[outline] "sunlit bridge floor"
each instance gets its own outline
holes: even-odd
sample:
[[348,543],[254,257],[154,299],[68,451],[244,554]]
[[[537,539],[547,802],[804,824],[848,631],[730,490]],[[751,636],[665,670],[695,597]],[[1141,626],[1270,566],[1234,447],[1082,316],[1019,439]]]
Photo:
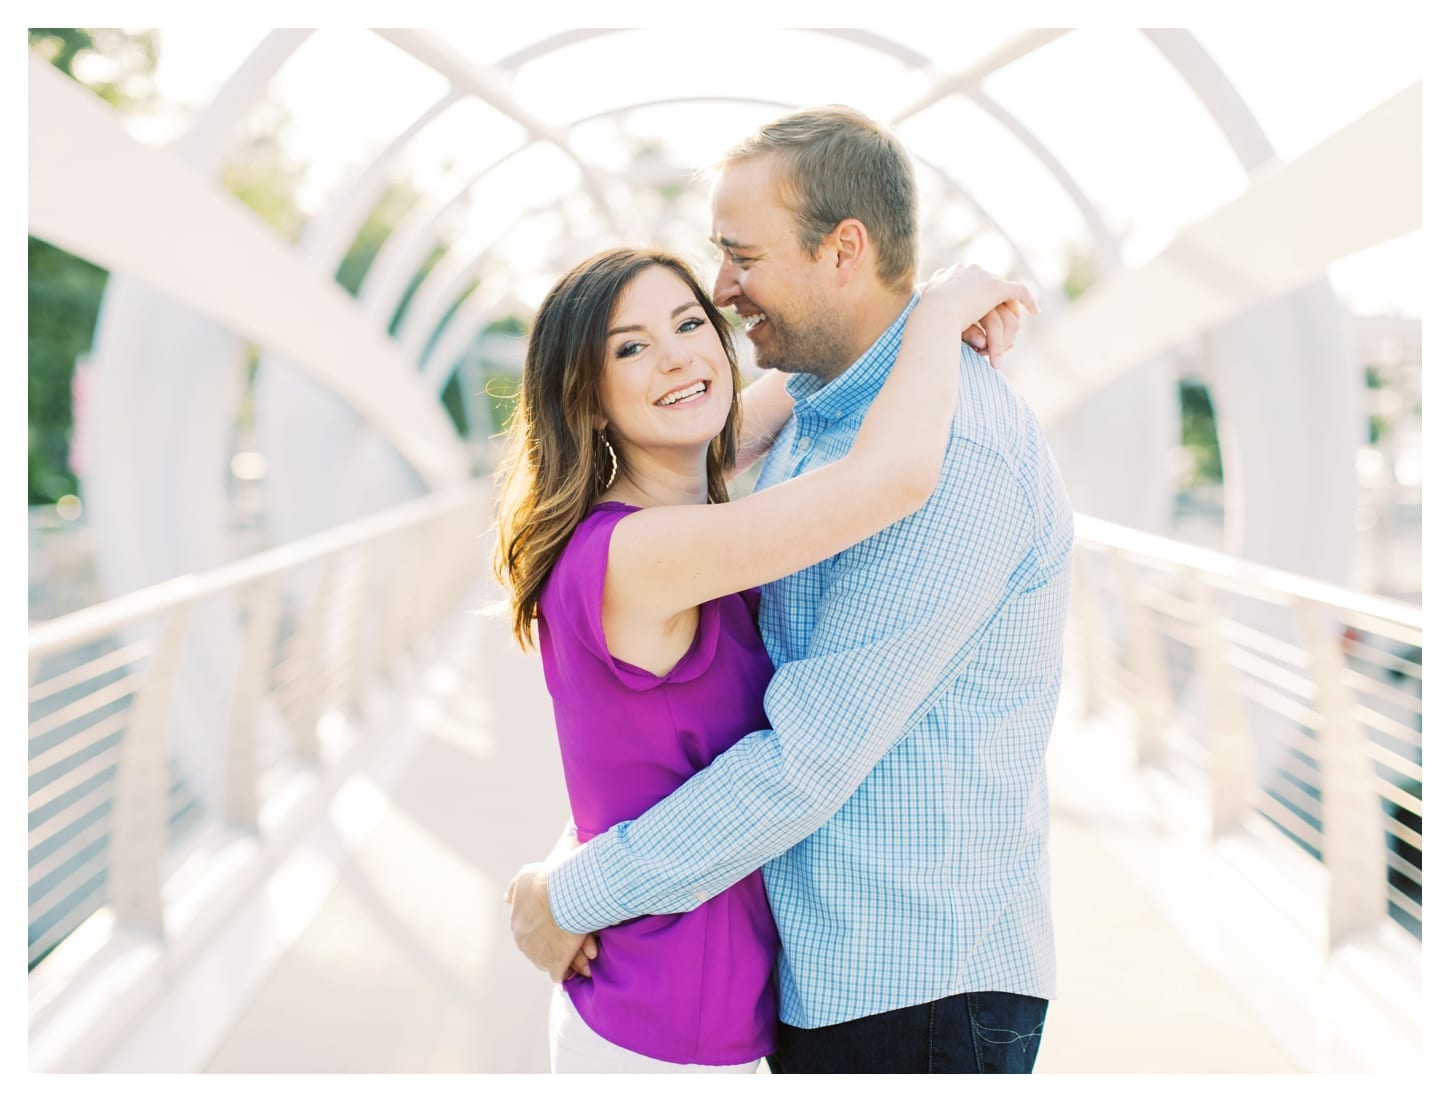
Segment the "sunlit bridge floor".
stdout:
[[[565,818],[565,804],[538,657],[517,652],[500,623],[475,617],[460,621],[448,649],[419,671],[423,690],[398,717],[401,750],[342,788],[325,823],[216,944],[215,959],[192,966],[207,984],[183,982],[111,1058],[106,1070],[203,1070],[221,1072],[546,1072],[544,1027],[549,982],[513,950],[500,893],[517,865],[546,853]],[[1048,1017],[1037,1069],[1041,1072],[1259,1072],[1303,1070],[1288,1046],[1266,1029],[1243,994],[1191,945],[1129,864],[1146,830],[1158,849],[1173,840],[1145,822],[1122,738],[1101,722],[1081,724],[1070,683],[1050,756],[1054,805],[1052,860],[1060,987]],[[321,902],[295,935],[268,951],[250,931],[276,927],[291,885],[305,884]],[[351,846],[338,866],[318,855]],[[318,891],[319,878],[334,878],[329,890]]]

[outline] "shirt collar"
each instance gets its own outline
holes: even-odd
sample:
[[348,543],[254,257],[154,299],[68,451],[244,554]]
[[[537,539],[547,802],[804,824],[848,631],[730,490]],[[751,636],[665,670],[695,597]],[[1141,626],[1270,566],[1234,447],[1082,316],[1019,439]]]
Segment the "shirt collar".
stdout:
[[795,399],[797,416],[806,410],[827,420],[838,420],[864,409],[877,395],[898,355],[906,320],[919,300],[919,292],[914,294],[898,316],[856,362],[829,383],[824,383],[816,376],[804,372],[791,375],[786,384],[787,392]]

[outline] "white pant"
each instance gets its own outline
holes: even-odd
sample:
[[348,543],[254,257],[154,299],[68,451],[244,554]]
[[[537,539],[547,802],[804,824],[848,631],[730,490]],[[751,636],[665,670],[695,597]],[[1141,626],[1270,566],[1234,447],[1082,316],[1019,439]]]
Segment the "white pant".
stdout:
[[645,1056],[619,1046],[598,1035],[582,1018],[561,986],[555,985],[549,1016],[549,1044],[551,1071],[556,1074],[583,1073],[610,1073],[703,1074],[714,1073],[755,1074],[761,1061],[755,1060],[742,1064],[723,1066],[672,1063]]

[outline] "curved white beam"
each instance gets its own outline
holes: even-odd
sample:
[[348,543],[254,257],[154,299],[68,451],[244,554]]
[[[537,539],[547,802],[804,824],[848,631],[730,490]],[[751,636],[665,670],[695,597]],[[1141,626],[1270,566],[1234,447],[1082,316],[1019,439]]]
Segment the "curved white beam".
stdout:
[[582,28],[564,31],[536,41],[521,48],[496,62],[494,67],[501,71],[513,71],[538,57],[545,56],[558,50],[594,38],[621,32],[628,28]]
[[1252,172],[1274,157],[1274,151],[1264,130],[1234,86],[1194,36],[1186,30],[1173,28],[1146,28],[1141,31],[1176,70],[1213,117],[1246,172]]
[[[982,81],[992,73],[1044,46],[1067,33],[1065,29],[1037,29],[1017,36],[961,70],[938,77],[927,93],[896,113],[890,121],[896,127],[952,94],[960,94],[974,103],[1006,130],[1047,170],[1082,216],[1092,238],[1095,264],[1100,272],[1111,271],[1121,263],[1117,238],[1107,226],[1098,209],[1063,164],[1041,140],[1013,114],[986,94],[981,87]],[[867,32],[852,32],[844,37],[899,58],[906,63],[920,69],[930,68],[930,60],[878,35]]]
[[608,199],[602,178],[597,168],[579,155],[565,133],[549,126],[525,109],[493,71],[470,62],[429,31],[374,28],[374,32],[449,80],[454,87],[476,96],[524,128],[533,139],[557,147],[579,168],[583,187],[606,222],[618,232],[621,228],[620,220]]
[[1096,205],[1079,186],[1076,179],[1041,140],[1013,114],[978,88],[961,89],[961,94],[979,107],[1012,135],[1050,174],[1081,214],[1092,238],[1095,267],[1099,274],[1106,274],[1122,264],[1118,238],[1108,227]]
[[1182,232],[1164,251],[1143,266],[1100,281],[1033,341],[1018,363],[1016,380],[1046,423],[1060,417],[1088,394],[1158,353],[1225,322],[1250,307],[1320,279],[1331,262],[1420,227],[1420,89],[1417,82],[1296,159],[1259,176],[1242,195]]
[[441,393],[464,355],[486,325],[500,315],[504,308],[516,301],[511,295],[505,292],[478,287],[466,297],[440,334],[423,365],[422,373],[429,386]]
[[[940,76],[927,92],[897,113],[892,122],[896,125],[955,93],[970,93],[978,91],[981,83],[988,75],[1028,55],[1067,33],[1070,29],[1041,28],[1027,31],[1002,44],[962,69]],[[849,36],[854,40],[907,60],[897,44],[879,36],[859,33]]]
[[[182,574],[214,568],[236,554],[227,482],[249,351],[243,338],[121,269],[108,276],[97,319],[88,374],[89,401],[77,414],[75,430],[85,439],[86,463],[78,473],[95,550],[95,573],[102,594],[117,595]],[[194,610],[173,693],[168,746],[190,787],[211,807],[218,807],[222,788],[222,756],[205,736],[218,710],[225,711],[240,641],[235,611],[225,604],[209,603]],[[170,150],[176,161],[202,178],[215,179],[233,145],[236,131],[276,75],[311,34],[306,30],[279,30],[265,34]],[[93,174],[105,178],[111,167],[101,162]]]
[[341,196],[331,201],[324,213],[307,224],[299,241],[299,251],[329,277],[334,276],[365,222],[387,189],[397,157],[418,135],[447,110],[463,98],[458,90],[451,90],[432,104],[372,158],[365,169],[356,175]]
[[107,106],[44,61],[30,59],[29,187],[31,233],[106,268],[132,274],[234,331],[291,359],[324,385],[341,395],[408,459],[431,487],[447,485],[467,477],[466,457],[443,411],[418,383],[415,372],[362,317],[350,297],[334,284],[319,284],[312,271],[251,212],[198,179],[170,154],[144,147],[128,135]]
[[[411,357],[419,354],[471,277],[478,272],[495,242],[491,241],[473,257],[446,257],[437,264],[410,300],[398,336],[405,353]],[[383,310],[388,291],[401,292],[401,274],[420,264],[430,242],[437,238],[428,231],[440,221],[444,212],[465,195],[479,179],[528,146],[524,145],[485,167],[409,225],[399,225],[374,263],[384,269],[384,253],[391,243],[395,248],[386,258],[386,276],[379,275],[373,308]],[[1021,277],[1038,283],[1034,269],[1015,241],[963,185],[941,167],[911,151],[917,162],[934,173],[978,218],[1002,237],[1014,256]],[[567,130],[636,110],[687,103],[724,103],[766,106],[788,110],[800,106],[784,101],[738,96],[703,96],[638,102],[615,107],[569,122]],[[455,349],[460,357],[472,338],[458,331],[475,313],[461,307],[450,320],[428,360],[427,374],[442,388],[458,361],[444,362],[435,353],[442,349]],[[526,213],[537,213],[558,207],[560,200]],[[1057,303],[1049,295],[1043,305],[1051,310]]]
[[[253,391],[256,444],[269,463],[265,525],[273,544],[286,544],[418,493],[417,481],[398,458],[376,460],[377,468],[360,472],[355,465],[339,463],[336,458],[352,448],[359,429],[357,416],[348,403],[292,367],[283,358],[267,352],[259,360]],[[463,97],[452,89],[423,111],[364,166],[325,211],[307,223],[297,247],[319,283],[332,283],[342,260],[394,176],[397,159],[418,135]],[[358,488],[359,480],[367,483],[365,491]]]

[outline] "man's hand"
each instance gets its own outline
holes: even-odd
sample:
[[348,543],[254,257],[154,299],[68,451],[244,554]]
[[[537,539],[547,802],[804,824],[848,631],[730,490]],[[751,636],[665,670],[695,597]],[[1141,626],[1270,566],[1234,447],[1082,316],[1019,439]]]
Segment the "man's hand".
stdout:
[[594,934],[580,935],[566,932],[554,922],[548,899],[546,866],[536,863],[523,866],[513,878],[504,897],[511,905],[510,926],[516,945],[535,966],[548,973],[554,982],[561,982],[573,972],[590,977],[589,962],[598,956],[598,942]]
[[1019,304],[1014,301],[1008,301],[996,307],[966,331],[962,339],[980,352],[984,352],[994,368],[1000,369],[1002,359],[1011,348],[1020,329]]

